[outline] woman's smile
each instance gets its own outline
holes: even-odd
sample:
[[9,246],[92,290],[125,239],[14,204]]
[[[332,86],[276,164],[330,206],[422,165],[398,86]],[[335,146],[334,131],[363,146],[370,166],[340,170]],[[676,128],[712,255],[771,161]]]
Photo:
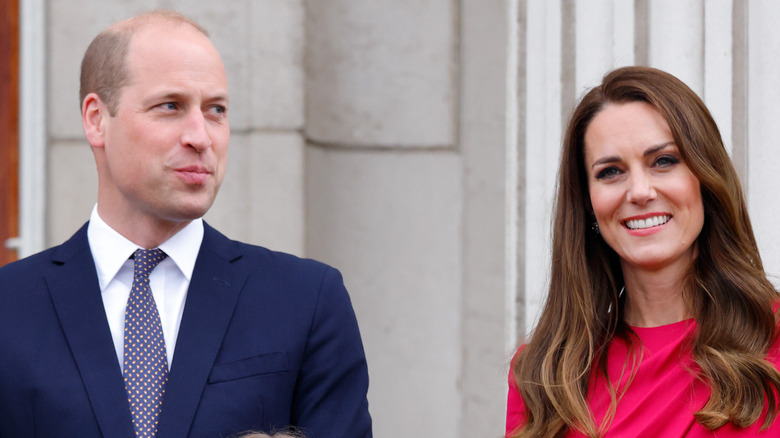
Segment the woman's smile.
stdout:
[[644,102],[606,105],[593,119],[585,133],[585,165],[588,175],[588,186],[593,213],[603,239],[620,257],[623,263],[645,270],[655,270],[677,263],[690,263],[695,253],[695,242],[703,226],[704,216],[700,184],[681,156],[668,125],[661,114],[652,106]]

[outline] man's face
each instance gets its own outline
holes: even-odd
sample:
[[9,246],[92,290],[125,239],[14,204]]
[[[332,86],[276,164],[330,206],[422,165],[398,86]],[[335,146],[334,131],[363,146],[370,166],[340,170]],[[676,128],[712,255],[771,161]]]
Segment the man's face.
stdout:
[[203,216],[212,204],[224,176],[230,132],[227,118],[228,90],[226,75],[219,55],[207,37],[188,25],[151,24],[136,33],[131,42],[127,60],[130,82],[120,92],[116,115],[103,117],[104,139],[104,156],[97,162],[102,171],[98,199],[101,216],[109,215],[122,222],[145,220],[174,224],[181,223]]

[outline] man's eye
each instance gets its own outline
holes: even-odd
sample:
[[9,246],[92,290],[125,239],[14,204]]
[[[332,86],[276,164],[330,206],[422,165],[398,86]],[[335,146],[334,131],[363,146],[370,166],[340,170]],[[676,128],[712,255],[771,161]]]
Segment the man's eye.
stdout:
[[213,105],[209,110],[211,114],[212,114],[221,118],[226,116],[227,110],[226,106],[220,105]]
[[177,109],[177,104],[172,102],[168,102],[161,104],[158,106],[165,110],[169,110],[172,111]]

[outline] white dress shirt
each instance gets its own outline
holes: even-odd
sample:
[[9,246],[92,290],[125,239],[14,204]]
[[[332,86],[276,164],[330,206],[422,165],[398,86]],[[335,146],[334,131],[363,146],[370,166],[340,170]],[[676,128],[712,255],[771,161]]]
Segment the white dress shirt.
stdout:
[[[139,247],[114,230],[99,217],[96,204],[92,211],[88,228],[88,240],[95,264],[103,302],[120,367],[123,368],[123,359],[125,311],[133,280],[133,260],[128,259]],[[158,247],[168,255],[149,275],[150,284],[160,317],[165,341],[169,370],[171,365],[187,293],[204,232],[202,218],[191,222],[168,240]]]

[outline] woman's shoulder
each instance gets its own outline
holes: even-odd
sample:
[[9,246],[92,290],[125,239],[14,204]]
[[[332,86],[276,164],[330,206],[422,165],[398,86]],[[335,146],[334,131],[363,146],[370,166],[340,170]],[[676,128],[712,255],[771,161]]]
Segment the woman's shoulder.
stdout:
[[780,298],[773,302],[772,306],[775,317],[775,327],[774,338],[767,354],[767,360],[773,364],[776,368],[780,369]]
[[510,362],[510,368],[508,374],[508,391],[507,400],[506,423],[506,437],[510,436],[521,424],[524,416],[525,406],[516,381],[514,372],[516,364],[522,352],[525,348],[527,344],[522,344],[515,352]]

